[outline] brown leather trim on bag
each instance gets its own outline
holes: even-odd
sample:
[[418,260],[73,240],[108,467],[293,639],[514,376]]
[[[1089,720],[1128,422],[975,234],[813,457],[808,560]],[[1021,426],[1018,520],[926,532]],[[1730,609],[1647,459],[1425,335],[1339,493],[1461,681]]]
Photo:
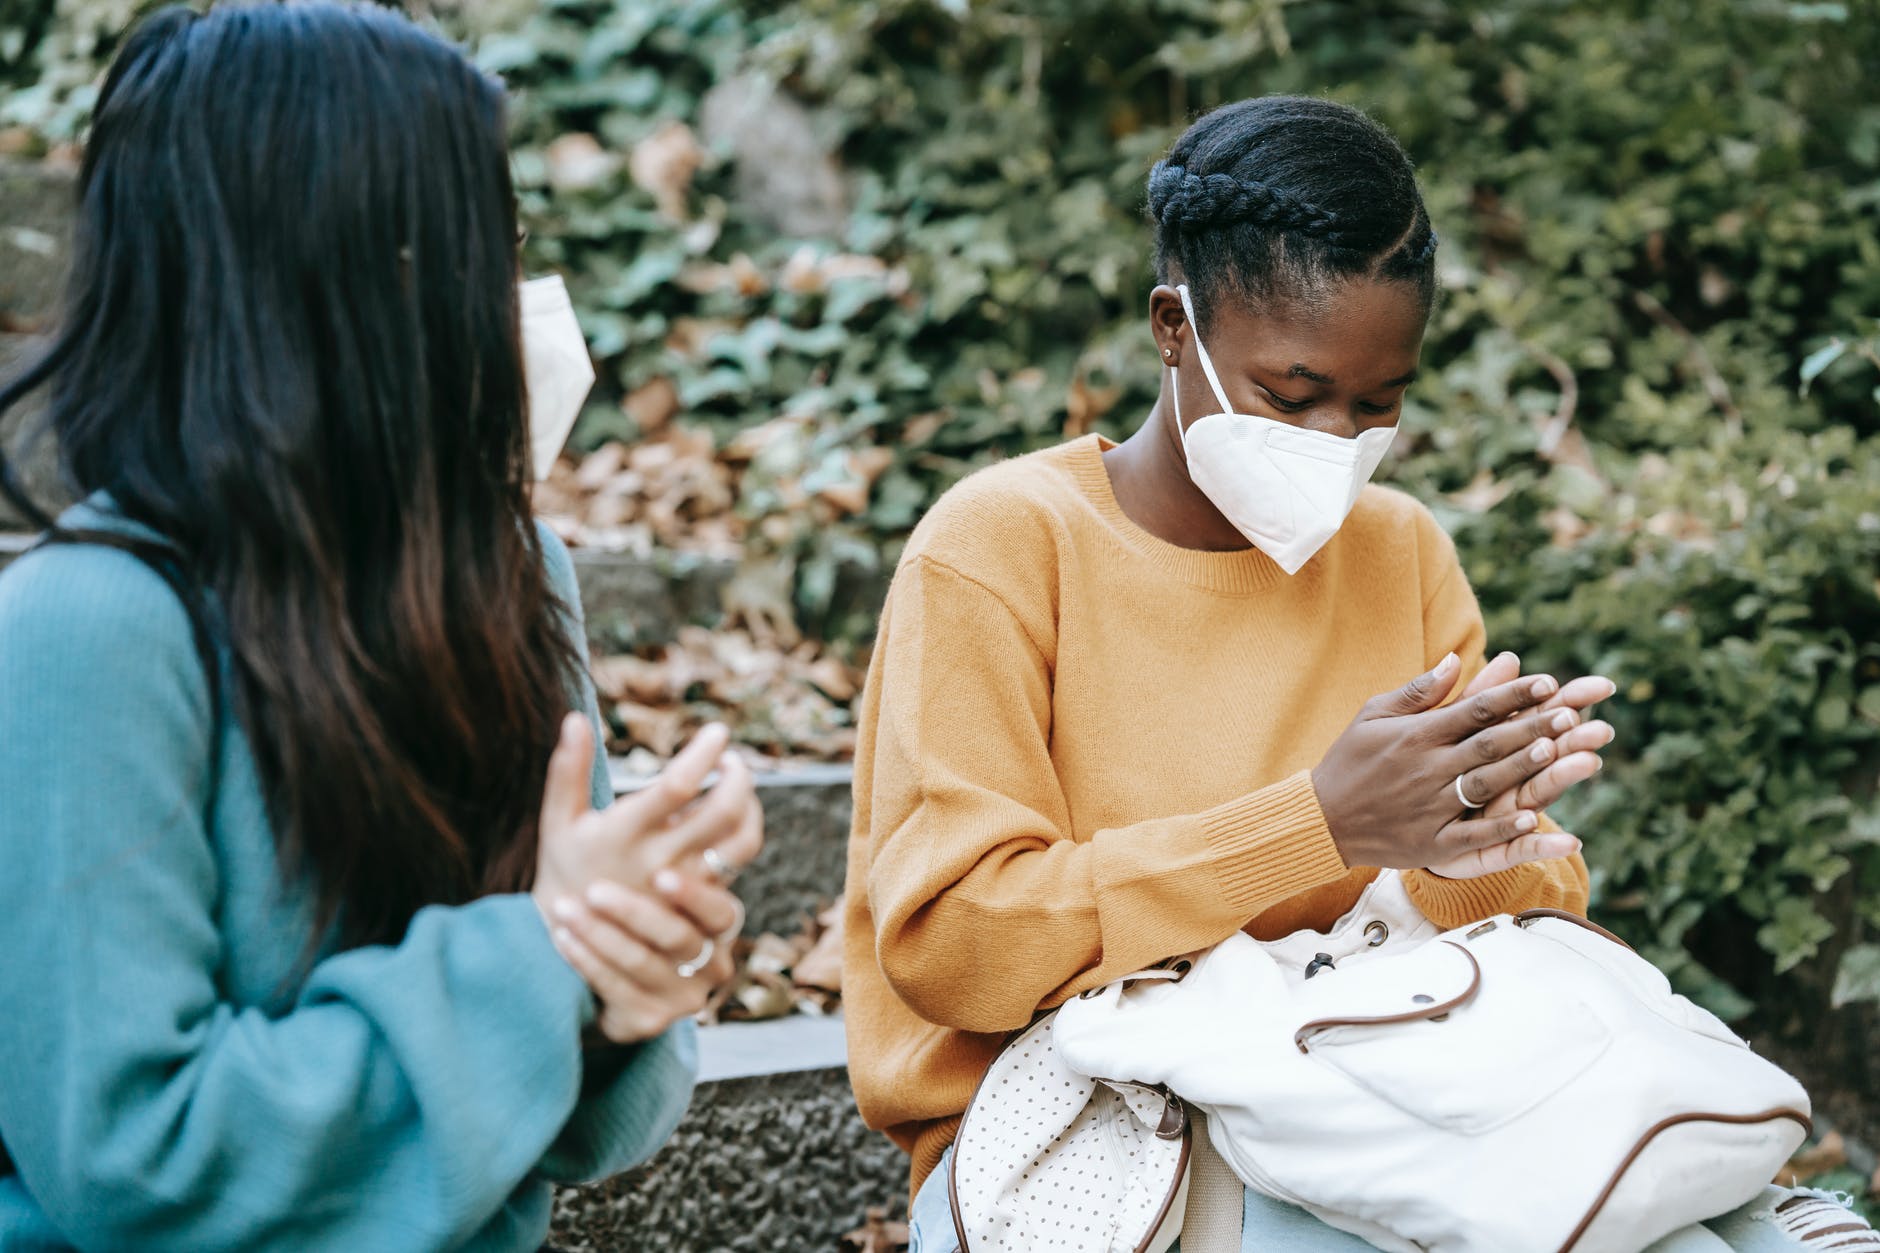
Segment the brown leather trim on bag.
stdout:
[[1807,1114],[1788,1108],[1779,1108],[1756,1114],[1741,1115],[1695,1112],[1670,1116],[1649,1128],[1633,1146],[1604,1186],[1589,1209],[1561,1247],[1558,1253],[1570,1253],[1594,1222],[1632,1165],[1658,1135],[1672,1127],[1691,1122],[1709,1122],[1725,1124],[1746,1125],[1789,1119],[1799,1123],[1806,1133],[1812,1132],[1812,1121]]
[[1449,1001],[1419,1006],[1415,1009],[1395,1014],[1366,1017],[1334,1018],[1314,1020],[1303,1025],[1295,1032],[1294,1042],[1302,1054],[1309,1053],[1305,1038],[1315,1032],[1336,1027],[1390,1025],[1438,1018],[1474,999],[1481,985],[1481,970],[1476,958],[1462,945],[1446,940],[1442,942],[1462,953],[1472,968],[1471,981],[1464,991]]
[[1612,932],[1582,916],[1563,910],[1552,908],[1534,908],[1522,912],[1514,917],[1516,925],[1525,927],[1531,922],[1543,919],[1555,919],[1567,922],[1594,933],[1630,951],[1636,952],[1628,943]]
[[1193,1118],[1184,1116],[1181,1134],[1182,1145],[1172,1186],[1166,1194],[1160,1207],[1146,1230],[1142,1243],[1138,1245],[1134,1253],[1146,1253],[1168,1217],[1176,1196],[1180,1192],[1190,1164],[1193,1143],[1194,1123]]

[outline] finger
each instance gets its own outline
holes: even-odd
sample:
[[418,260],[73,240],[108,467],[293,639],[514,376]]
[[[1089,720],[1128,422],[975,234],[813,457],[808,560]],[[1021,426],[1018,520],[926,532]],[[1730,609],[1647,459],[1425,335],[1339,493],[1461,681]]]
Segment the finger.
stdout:
[[1367,703],[1361,717],[1377,718],[1409,715],[1433,709],[1449,696],[1460,673],[1460,659],[1451,651],[1434,668],[1412,679],[1397,690],[1379,695]]
[[1452,861],[1430,869],[1446,878],[1462,879],[1480,877],[1531,862],[1567,858],[1580,851],[1581,843],[1575,836],[1561,832],[1537,832],[1516,839],[1470,851]]
[[1580,752],[1597,752],[1613,742],[1615,732],[1611,725],[1603,721],[1585,722],[1562,735],[1555,736],[1561,757]]
[[674,864],[700,853],[708,846],[717,847],[726,860],[734,862],[738,850],[733,839],[743,824],[747,810],[755,801],[755,782],[749,767],[737,754],[725,754],[721,762],[719,782],[701,800],[658,836],[659,862]]
[[[1578,726],[1579,716],[1575,710],[1563,709],[1501,722],[1476,733],[1455,748],[1450,764],[1459,772],[1513,760],[1537,741],[1565,734]],[[1508,771],[1492,779],[1510,788],[1519,782],[1518,778],[1508,781]],[[1469,791],[1471,796],[1493,795],[1502,788],[1487,792],[1482,784]],[[1552,757],[1536,759],[1530,774]]]
[[1437,834],[1438,845],[1452,856],[1459,857],[1464,853],[1517,839],[1538,830],[1538,815],[1531,810],[1516,810],[1509,814],[1494,816],[1463,817],[1451,821]]
[[1485,728],[1491,728],[1515,715],[1540,704],[1558,691],[1559,685],[1550,675],[1524,677],[1467,698],[1429,716],[1428,721],[1432,731],[1441,742],[1459,743]]
[[590,946],[567,927],[557,926],[551,936],[557,950],[585,981],[597,1000],[604,1005],[620,1006],[635,1005],[651,999],[624,973],[605,960]]
[[557,918],[586,939],[592,930],[617,929],[673,962],[683,962],[695,957],[712,931],[702,929],[677,909],[655,897],[603,879],[590,885],[582,902],[567,900],[556,903]]
[[711,880],[666,869],[655,875],[654,885],[666,906],[703,936],[723,936],[741,926],[744,910],[737,896]]
[[661,1032],[686,1011],[672,1008],[658,995],[643,988],[611,968],[584,943],[565,928],[557,928],[554,939],[557,950],[588,985],[599,1005],[596,1025],[605,1037],[615,1043],[628,1043],[649,1038]]
[[1562,686],[1555,696],[1543,704],[1542,709],[1561,708],[1572,708],[1583,711],[1612,697],[1616,692],[1616,684],[1606,677],[1594,675],[1576,678]]
[[592,809],[591,775],[594,749],[592,729],[585,715],[570,712],[562,721],[557,741],[549,760],[544,786],[540,825],[543,830],[558,830],[572,823]]
[[1520,658],[1512,652],[1504,651],[1488,662],[1465,687],[1459,699],[1467,699],[1500,685],[1520,678]]
[[[1543,737],[1535,740],[1503,760],[1461,773],[1458,786],[1452,786],[1452,803],[1460,804],[1466,800],[1475,809],[1490,807],[1495,799],[1520,788],[1545,769],[1555,760],[1557,752],[1554,740]],[[1487,816],[1500,817],[1504,815],[1499,813]]]
[[747,866],[761,854],[765,842],[763,809],[753,788],[733,834],[719,844],[713,845],[722,861],[728,865],[736,867]]
[[615,982],[626,980],[648,993],[667,995],[684,981],[676,969],[677,965],[700,955],[706,946],[703,936],[689,950],[672,957],[653,947],[650,943],[610,922],[601,922],[583,908],[583,918],[560,926],[605,964]]
[[713,723],[702,728],[668,764],[653,781],[620,804],[632,807],[636,821],[646,827],[652,827],[676,814],[696,798],[706,778],[724,756],[730,734],[723,724]]
[[1519,787],[1517,799],[1521,806],[1543,810],[1554,804],[1572,786],[1591,778],[1599,772],[1603,764],[1601,758],[1590,752],[1578,752],[1561,757]]

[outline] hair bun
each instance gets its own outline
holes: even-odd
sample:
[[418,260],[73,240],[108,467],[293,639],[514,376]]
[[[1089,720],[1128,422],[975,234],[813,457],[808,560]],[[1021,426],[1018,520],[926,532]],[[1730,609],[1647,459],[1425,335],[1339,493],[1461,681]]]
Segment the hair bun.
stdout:
[[1337,244],[1339,215],[1258,182],[1219,173],[1201,175],[1189,173],[1184,167],[1161,160],[1152,169],[1148,184],[1148,206],[1150,214],[1164,229],[1193,230],[1245,222],[1273,230],[1303,232]]

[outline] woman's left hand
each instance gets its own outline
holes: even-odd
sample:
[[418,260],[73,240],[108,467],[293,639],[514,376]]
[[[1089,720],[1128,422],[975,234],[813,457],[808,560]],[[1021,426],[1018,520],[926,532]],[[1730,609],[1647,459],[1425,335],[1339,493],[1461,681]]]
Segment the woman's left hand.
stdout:
[[[1616,689],[1611,680],[1601,676],[1584,676],[1562,685],[1553,697],[1539,707],[1539,711],[1567,708],[1582,718],[1575,726],[1541,745],[1550,743],[1551,763],[1522,785],[1492,798],[1482,809],[1483,816],[1493,817],[1523,809],[1541,812],[1556,802],[1569,788],[1596,775],[1603,764],[1597,753],[1613,740],[1614,730],[1607,722],[1584,720],[1583,715],[1594,705],[1611,697]],[[1456,700],[1460,701],[1520,677],[1521,665],[1517,655],[1505,651],[1488,662]],[[1456,867],[1431,867],[1440,875]]]
[[733,975],[732,947],[743,920],[743,906],[729,890],[708,878],[667,870],[654,877],[654,895],[605,880],[593,883],[581,897],[563,897],[553,905],[555,946],[592,988],[600,1005],[596,1028],[614,1044],[649,1039],[702,1009],[711,990]]

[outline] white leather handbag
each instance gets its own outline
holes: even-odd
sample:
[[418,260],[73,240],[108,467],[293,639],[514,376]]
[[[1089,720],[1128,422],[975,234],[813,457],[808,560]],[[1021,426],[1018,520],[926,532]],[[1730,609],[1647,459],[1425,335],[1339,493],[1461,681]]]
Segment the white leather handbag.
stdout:
[[1411,902],[1398,874],[1386,871],[1329,933],[1303,932],[1266,945],[1240,934],[1189,960],[1184,978],[1116,984],[1066,1003],[1052,1025],[1055,1064],[1072,1082],[1094,1075],[1166,1089],[1204,1111],[1213,1145],[1245,1184],[1396,1253],[1634,1253],[1671,1232],[1752,1200],[1806,1137],[1810,1106],[1800,1083],[1755,1053],[1717,1018],[1672,991],[1662,974],[1602,928],[1560,911],[1535,910],[1441,933]]

